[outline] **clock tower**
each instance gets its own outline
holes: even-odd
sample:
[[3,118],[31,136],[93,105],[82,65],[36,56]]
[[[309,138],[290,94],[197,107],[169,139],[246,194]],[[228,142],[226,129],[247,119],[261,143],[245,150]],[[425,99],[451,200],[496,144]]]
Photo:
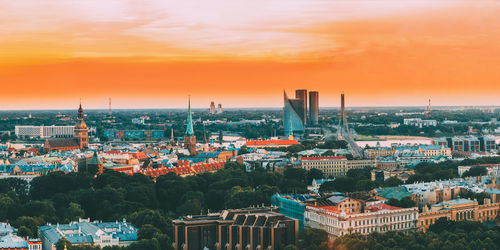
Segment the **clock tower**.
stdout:
[[80,145],[80,149],[84,149],[88,148],[88,129],[86,124],[84,120],[84,115],[83,110],[81,104],[80,105],[78,111],[78,120],[74,130],[74,137]]

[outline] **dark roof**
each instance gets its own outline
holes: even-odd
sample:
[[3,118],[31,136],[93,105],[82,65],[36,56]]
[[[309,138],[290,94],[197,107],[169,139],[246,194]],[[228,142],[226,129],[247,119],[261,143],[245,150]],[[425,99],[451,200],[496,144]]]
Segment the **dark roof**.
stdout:
[[80,146],[79,141],[73,138],[55,138],[53,139],[47,139],[46,143],[48,143],[48,146],[52,148],[67,147],[78,147]]
[[100,164],[100,160],[98,159],[97,152],[94,152],[93,156],[88,163],[88,165],[98,165]]

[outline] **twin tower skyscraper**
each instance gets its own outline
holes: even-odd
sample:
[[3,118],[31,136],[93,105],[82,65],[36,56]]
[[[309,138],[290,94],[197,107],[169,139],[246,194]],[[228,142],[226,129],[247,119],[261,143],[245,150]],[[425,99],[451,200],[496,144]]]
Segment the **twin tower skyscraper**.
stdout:
[[307,104],[308,94],[306,89],[299,89],[295,91],[295,100],[288,97],[284,90],[284,127],[285,135],[289,136],[298,133],[303,133],[307,125],[314,126],[318,126],[319,102],[319,92],[315,91],[309,92],[309,108]]

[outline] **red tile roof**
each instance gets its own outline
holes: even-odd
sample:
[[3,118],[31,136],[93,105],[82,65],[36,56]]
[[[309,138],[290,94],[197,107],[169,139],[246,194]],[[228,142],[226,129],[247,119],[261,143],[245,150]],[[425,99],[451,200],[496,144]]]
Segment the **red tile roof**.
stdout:
[[337,207],[333,206],[318,206],[308,205],[308,206],[317,208],[327,210],[328,212],[332,212],[335,213],[340,214],[340,211],[335,208]]
[[169,168],[162,165],[155,169],[150,168],[144,169],[138,172],[152,177],[157,177],[161,175],[164,175],[170,172],[174,172],[178,175],[193,175],[208,172],[214,172],[224,168],[225,162],[216,162],[210,163],[202,162],[204,163],[199,163],[191,165],[181,165],[177,167]]
[[244,144],[247,146],[257,146],[276,145],[295,145],[300,143],[295,140],[254,140],[252,141],[248,141]]
[[374,212],[381,210],[398,210],[403,208],[393,206],[383,203],[378,203],[367,207],[365,208]]
[[315,157],[303,157],[300,159],[305,160],[333,160],[337,159],[335,160],[342,159],[347,159],[346,156],[319,156]]
[[133,157],[139,160],[144,159],[145,159],[149,158],[147,154],[143,152],[134,152],[136,153],[131,153],[132,157]]

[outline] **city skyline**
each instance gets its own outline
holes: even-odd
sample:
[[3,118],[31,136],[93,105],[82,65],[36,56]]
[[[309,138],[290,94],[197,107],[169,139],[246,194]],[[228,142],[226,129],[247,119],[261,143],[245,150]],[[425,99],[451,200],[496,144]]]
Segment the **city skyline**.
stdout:
[[[453,105],[498,105],[497,97],[500,93],[500,49],[498,43],[500,36],[500,20],[495,16],[500,10],[500,3],[493,1],[440,0],[436,1],[290,1],[252,2],[218,1],[213,3],[154,1],[139,4],[134,1],[52,1],[48,3],[27,0],[0,3],[4,12],[0,17],[0,81],[3,87],[0,109],[54,109],[72,106],[73,100],[82,97],[90,109],[106,106],[105,98],[112,97],[114,108],[182,108],[183,99],[190,93],[193,97],[193,107],[202,107],[213,98],[227,107],[281,107],[281,91],[304,88],[314,89],[322,93],[320,107],[336,106],[341,92],[349,96],[349,106],[423,106],[430,97],[434,106]],[[254,101],[257,96],[259,100],[258,106]]]

